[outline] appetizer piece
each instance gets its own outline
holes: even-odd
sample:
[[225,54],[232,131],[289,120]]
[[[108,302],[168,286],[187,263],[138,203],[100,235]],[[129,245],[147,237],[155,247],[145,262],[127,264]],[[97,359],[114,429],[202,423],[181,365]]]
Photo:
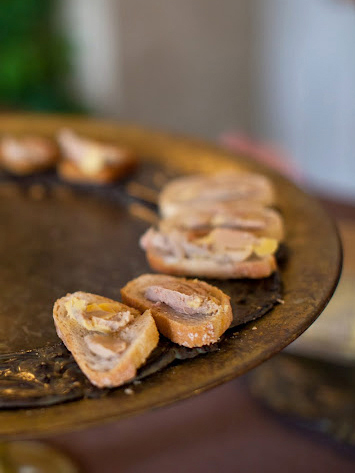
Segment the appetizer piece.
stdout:
[[243,201],[239,202],[229,201],[231,202],[211,202],[207,207],[205,203],[201,204],[196,204],[188,209],[181,210],[172,217],[161,220],[159,228],[164,231],[168,231],[173,229],[184,230],[211,230],[217,227],[243,230],[249,232],[258,237],[267,237],[282,241],[284,237],[284,227],[282,218],[279,212],[275,210],[261,206],[260,204]]
[[231,324],[233,317],[229,297],[216,287],[196,279],[190,280],[162,275],[145,274],[129,282],[121,291],[123,301],[141,311],[150,309],[160,332],[175,343],[188,347],[198,347],[216,342]]
[[149,310],[145,311],[142,315],[136,310],[123,304],[101,296],[83,292],[75,292],[57,300],[54,306],[53,315],[57,333],[74,357],[80,368],[93,384],[99,387],[113,387],[121,385],[135,377],[137,369],[141,366],[158,343],[159,335],[153,318]]
[[26,135],[21,137],[9,136],[4,136],[0,141],[0,163],[4,169],[14,174],[25,175],[43,171],[54,166],[58,159],[58,149],[54,142],[49,138],[38,136]]
[[262,278],[270,276],[276,269],[275,253],[278,246],[277,240],[265,237],[259,238],[250,233],[234,229],[224,228],[215,228],[211,230],[191,230],[183,231],[175,229],[167,230],[158,230],[151,228],[141,237],[140,244],[145,251],[150,266],[157,271],[169,274],[185,276],[193,276],[222,279],[239,278]]
[[182,210],[189,209],[198,203],[200,208],[204,204],[207,209],[212,202],[248,201],[251,202],[256,202],[265,206],[274,204],[274,190],[270,181],[264,176],[257,174],[242,172],[232,172],[227,173],[219,173],[211,175],[194,175],[176,179],[167,184],[163,189],[160,195],[159,204],[161,215],[164,217],[170,217]]
[[115,144],[102,142],[87,138],[81,137],[70,130],[64,129],[58,134],[58,141],[62,151],[64,159],[59,163],[58,170],[60,176],[64,179],[73,182],[78,182],[100,184],[110,183],[115,181],[124,176],[135,168],[137,163],[136,159],[128,149],[119,146]]

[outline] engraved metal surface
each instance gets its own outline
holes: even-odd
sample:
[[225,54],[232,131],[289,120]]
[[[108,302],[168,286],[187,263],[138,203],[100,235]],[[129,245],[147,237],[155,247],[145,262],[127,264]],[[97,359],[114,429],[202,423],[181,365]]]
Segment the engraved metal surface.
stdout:
[[[51,315],[53,301],[67,293],[78,289],[105,295],[114,299],[119,298],[119,288],[142,271],[149,271],[143,252],[137,248],[138,238],[144,229],[140,221],[130,216],[127,205],[131,200],[124,185],[94,188],[63,186],[53,172],[40,176],[21,178],[3,177],[0,182],[0,219],[5,229],[0,236],[1,285],[0,300],[1,314],[0,319],[3,329],[0,333],[0,409],[47,406],[84,397],[100,397],[109,391],[93,388],[78,368],[69,353],[62,344],[58,342]],[[280,276],[276,274],[264,280],[248,281],[210,281],[230,295],[235,316],[233,327],[257,318],[269,311],[282,298]],[[139,379],[164,368],[176,360],[189,359],[218,349],[219,344],[209,347],[191,349],[180,347],[161,337],[159,347],[153,352],[144,368],[139,373]],[[145,163],[133,177],[134,181],[153,186],[153,174],[164,173],[163,168]],[[229,336],[233,335],[233,330],[229,330]]]
[[[179,172],[184,172],[241,167],[260,171],[270,176],[277,186],[280,207],[285,217],[290,258],[282,273],[285,301],[264,317],[241,328],[235,336],[225,338],[218,351],[164,369],[132,387],[134,393],[129,395],[122,389],[113,390],[105,397],[84,399],[44,408],[8,410],[0,411],[0,435],[10,437],[36,435],[86,427],[128,416],[191,396],[246,372],[286,346],[305,330],[319,314],[331,296],[338,280],[341,262],[341,251],[336,230],[326,214],[315,201],[286,180],[268,169],[232,155],[206,144],[137,128],[81,118],[32,115],[10,115],[0,117],[0,132],[38,132],[52,136],[61,126],[71,126],[81,133],[112,140],[118,140],[136,151],[144,163],[164,165]],[[53,328],[48,322],[53,300],[67,291],[86,290],[114,297],[127,280],[147,270],[143,253],[137,249],[138,236],[146,227],[146,223],[136,220],[131,227],[132,218],[125,210],[126,203],[108,199],[104,191],[76,190],[74,199],[66,187],[58,184],[55,200],[34,187],[32,180],[29,189],[22,183],[20,192],[8,185],[0,199],[7,199],[8,205],[3,206],[6,218],[11,219],[21,211],[23,234],[5,236],[1,230],[0,246],[9,245],[13,253],[2,254],[0,301],[9,309],[0,308],[1,351],[46,347],[50,346],[56,338]],[[51,222],[55,230],[50,239],[47,235],[49,227],[43,227],[42,235],[32,235],[33,221],[40,225],[39,215],[46,216],[43,222]],[[31,282],[35,282],[36,290],[28,290]]]

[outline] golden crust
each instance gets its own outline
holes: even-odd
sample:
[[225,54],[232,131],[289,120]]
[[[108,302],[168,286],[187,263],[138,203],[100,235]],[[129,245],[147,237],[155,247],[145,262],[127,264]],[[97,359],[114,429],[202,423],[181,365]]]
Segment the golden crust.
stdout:
[[40,162],[34,162],[29,159],[24,158],[16,160],[11,159],[10,160],[2,150],[0,145],[0,164],[2,168],[9,172],[13,174],[20,175],[28,175],[36,173],[45,171],[55,166],[59,159],[59,150],[55,143],[51,140],[43,137],[34,137],[38,140],[42,142],[43,149],[46,147],[47,157]]
[[[121,291],[122,300],[128,305],[136,308],[141,311],[150,310],[158,328],[159,332],[177,344],[192,348],[211,344],[217,342],[220,337],[229,327],[233,319],[232,309],[230,303],[230,298],[219,289],[202,281],[198,281],[204,285],[207,291],[219,301],[220,305],[220,309],[217,314],[209,315],[197,318],[192,317],[180,316],[176,311],[174,317],[171,316],[171,310],[157,305],[153,302],[144,297],[144,291],[146,287],[162,282],[168,277],[163,275],[155,275],[145,274],[129,282]],[[183,282],[189,282],[188,280],[182,279]]]
[[[114,366],[107,370],[94,370],[88,364],[87,359],[87,352],[83,347],[83,338],[89,332],[78,324],[75,320],[66,317],[66,312],[64,308],[64,304],[72,294],[67,294],[67,296],[57,300],[54,305],[53,316],[58,336],[62,339],[65,345],[72,354],[80,368],[83,372],[93,384],[99,387],[114,387],[119,386],[131,380],[135,377],[137,370],[145,361],[153,349],[157,346],[159,339],[159,334],[155,323],[151,313],[147,311],[141,315],[136,316],[134,323],[140,322],[140,328],[137,332],[137,336],[125,351]],[[85,293],[87,295],[94,297],[97,302],[116,302],[101,296]]]
[[146,250],[146,256],[149,264],[155,271],[167,274],[171,274],[177,276],[193,276],[206,278],[227,279],[240,279],[244,278],[251,279],[267,278],[276,271],[277,265],[275,257],[271,255],[258,259],[248,260],[236,263],[224,264],[219,264],[210,260],[204,261],[200,259],[183,259],[176,262],[168,262],[164,257],[153,250]]
[[135,169],[137,165],[137,160],[133,155],[128,157],[123,161],[114,165],[106,165],[103,169],[96,173],[91,175],[85,173],[73,162],[67,159],[62,160],[57,167],[58,175],[64,180],[75,183],[104,184],[112,183],[124,177]]
[[[201,174],[186,176],[174,179],[165,186],[160,194],[159,201],[159,207],[161,215],[166,218],[171,217],[180,211],[187,210],[190,206],[200,202],[200,192],[213,189],[223,189],[225,180],[230,183],[232,179],[234,182],[234,189],[238,189],[239,185],[244,183],[249,183],[249,191],[242,190],[240,194],[232,195],[226,198],[220,199],[223,201],[230,201],[239,202],[243,200],[258,203],[264,206],[269,206],[275,204],[275,190],[270,180],[265,176],[260,174],[244,172],[237,172],[225,173]],[[218,196],[213,199],[205,200],[207,206],[210,201],[219,201]]]

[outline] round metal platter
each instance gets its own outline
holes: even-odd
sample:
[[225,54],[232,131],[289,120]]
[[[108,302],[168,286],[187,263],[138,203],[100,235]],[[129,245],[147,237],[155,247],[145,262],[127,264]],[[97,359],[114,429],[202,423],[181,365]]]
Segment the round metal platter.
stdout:
[[[206,143],[131,126],[71,116],[19,115],[0,115],[0,133],[30,133],[54,136],[60,128],[69,127],[85,135],[119,142],[132,148],[140,158],[143,166],[163,166],[169,170],[184,173],[212,171],[237,168],[260,172],[270,177],[276,186],[278,205],[285,219],[289,257],[286,267],[281,270],[284,289],[284,301],[263,317],[252,323],[242,326],[237,335],[225,340],[218,351],[176,364],[150,376],[127,393],[124,388],[118,389],[101,398],[80,400],[41,408],[0,410],[0,437],[31,437],[88,427],[117,420],[184,399],[225,382],[250,370],[284,348],[302,333],[319,315],[331,297],[338,281],[341,267],[342,255],[338,234],[332,221],[316,201],[282,176],[261,165],[233,155]],[[58,188],[57,197],[63,203],[59,206],[50,199],[39,199],[37,211],[27,209],[26,199],[18,199],[9,185],[0,186],[0,199],[7,199],[6,208],[17,226],[22,229],[13,242],[11,231],[2,222],[0,242],[12,248],[8,255],[11,261],[0,261],[2,276],[0,300],[10,302],[15,309],[11,315],[3,316],[0,307],[0,355],[47,346],[57,341],[52,322],[51,307],[55,299],[68,291],[85,290],[112,296],[113,287],[119,295],[119,288],[130,279],[148,270],[137,240],[128,230],[131,220],[136,218],[123,206],[121,210],[113,209],[109,201],[98,198],[97,191],[83,193],[72,203],[66,189]],[[57,218],[59,233],[50,238],[44,223],[51,220],[52,228]],[[43,228],[30,224],[41,211],[45,213]],[[91,266],[88,271],[98,275],[96,280],[86,280],[87,260]],[[92,235],[87,245],[85,239],[75,240],[79,233]],[[105,287],[108,268],[111,272],[110,290]],[[136,221],[138,233],[144,231],[146,224]],[[71,243],[64,248],[60,247],[61,236]],[[85,199],[84,205],[76,207],[78,200]],[[27,274],[21,269],[25,260]],[[50,262],[45,256],[51,254]],[[36,190],[32,189],[35,199]]]

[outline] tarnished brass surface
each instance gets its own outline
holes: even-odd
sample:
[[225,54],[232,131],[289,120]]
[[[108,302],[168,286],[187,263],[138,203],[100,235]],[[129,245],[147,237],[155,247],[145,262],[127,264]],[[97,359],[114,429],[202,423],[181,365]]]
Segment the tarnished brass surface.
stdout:
[[[0,179],[0,219],[5,229],[0,235],[0,308],[0,327],[4,328],[0,334],[0,409],[45,407],[63,402],[103,396],[109,391],[95,388],[82,373],[70,354],[56,336],[51,315],[53,302],[68,292],[78,289],[101,294],[114,299],[120,298],[119,289],[130,279],[150,270],[143,251],[138,248],[138,241],[147,224],[130,213],[131,189],[154,189],[154,177],[158,174],[168,178],[171,172],[160,164],[143,163],[126,184],[100,187],[64,186],[53,171],[40,175],[15,178],[4,174]],[[180,347],[161,336],[157,347],[137,374],[140,380],[166,367],[176,360],[190,359],[217,350],[226,337],[234,336],[240,325],[260,317],[277,305],[282,297],[282,286],[278,272],[268,278],[259,280],[211,281],[231,297],[234,319],[222,341],[202,348]]]
[[[141,129],[134,126],[125,126],[81,118],[32,115],[2,115],[0,119],[0,132],[19,133],[28,131],[51,135],[64,126],[74,127],[78,132],[105,139],[116,140],[134,148],[143,161],[160,163],[183,172],[204,171],[240,167],[262,172],[270,176],[277,186],[279,206],[285,217],[290,258],[282,276],[285,288],[284,303],[256,322],[241,329],[238,335],[225,341],[219,351],[165,369],[133,387],[133,394],[127,394],[122,388],[101,399],[86,399],[45,408],[0,411],[0,435],[10,437],[30,436],[81,428],[126,417],[185,398],[226,381],[251,369],[283,348],[303,332],[317,317],[331,297],[339,276],[341,261],[341,251],[338,236],[334,226],[319,204],[281,176],[262,166],[250,163],[205,143]],[[115,211],[112,215],[112,230],[105,244],[109,250],[103,260],[95,262],[98,269],[98,279],[94,287],[85,287],[85,261],[76,261],[75,240],[68,250],[68,259],[41,263],[60,267],[62,271],[67,268],[68,279],[58,287],[53,277],[52,293],[40,294],[44,303],[49,304],[57,294],[78,289],[100,291],[100,271],[105,268],[112,257],[116,259],[117,272],[112,273],[113,281],[119,286],[126,280],[125,273],[131,277],[141,272],[139,251],[129,259],[119,257],[132,236],[124,231],[127,214],[117,215]],[[21,272],[21,245],[18,245],[18,258],[12,263],[17,270],[7,276],[12,279],[13,296],[18,298],[19,309],[26,307],[26,287],[16,287],[16,271]],[[31,348],[31,343],[52,343],[55,338],[54,330],[50,329],[44,333],[40,332],[22,336],[22,349]],[[71,208],[73,225],[82,225],[85,230],[97,233],[97,244],[102,246],[99,227],[90,227],[90,217],[78,214]],[[16,313],[13,320],[1,321],[0,330],[10,334],[16,329]],[[36,277],[36,251],[39,245],[51,245],[48,241],[32,241],[34,258],[33,270],[27,277]],[[82,197],[87,199],[87,206],[100,206],[100,199],[94,199],[88,194]],[[32,190],[34,198],[38,200],[38,212],[47,201],[40,198],[38,191]],[[46,315],[41,305],[36,316],[37,326]],[[31,228],[26,227],[24,233],[27,246]],[[109,213],[113,210],[105,203],[100,211]],[[67,194],[61,187],[58,191],[66,200]],[[9,347],[3,342],[2,353],[7,352]],[[72,286],[81,280],[83,285],[79,288]],[[17,345],[12,350],[19,349],[19,338],[15,337]],[[6,192],[10,196],[14,189],[9,187]],[[1,336],[2,340],[10,340],[11,336]],[[95,247],[86,250],[95,252]],[[56,209],[52,217],[56,219]]]

